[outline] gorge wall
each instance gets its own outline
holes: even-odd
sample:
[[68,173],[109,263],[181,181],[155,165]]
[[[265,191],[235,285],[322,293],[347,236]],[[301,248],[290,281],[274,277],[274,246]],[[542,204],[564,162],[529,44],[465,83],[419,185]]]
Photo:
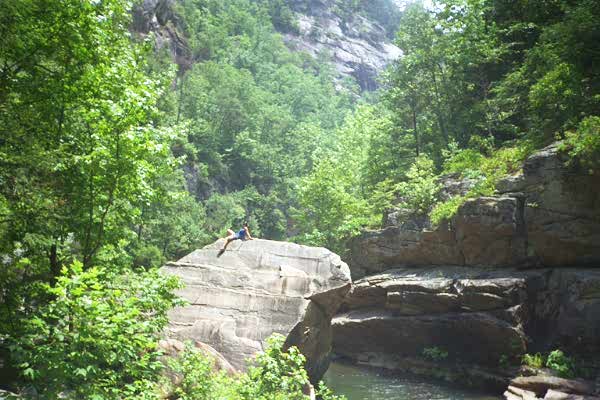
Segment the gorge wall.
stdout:
[[[380,0],[368,3],[359,10],[353,10],[351,5],[330,0],[290,0],[283,3],[293,11],[292,17],[293,28],[274,25],[280,30],[286,44],[291,50],[305,52],[315,58],[319,58],[331,64],[337,75],[337,79],[350,78],[356,81],[362,90],[371,91],[378,87],[377,77],[390,62],[401,56],[401,50],[392,43],[393,31],[400,15],[399,7],[392,0]],[[166,48],[182,71],[187,70],[193,63],[202,61],[193,58],[176,11],[176,0],[144,0],[134,11],[134,19],[133,30],[143,35],[153,32],[158,49]],[[372,15],[379,15],[389,21],[387,26]]]
[[[362,89],[369,91],[374,90],[378,87],[377,76],[391,62],[401,56],[401,50],[392,43],[390,29],[385,27],[367,13],[361,13],[343,8],[337,3],[333,1],[312,0],[306,1],[297,0],[289,2],[295,11],[298,22],[298,30],[284,33],[284,38],[288,46],[294,50],[306,52],[316,58],[321,55],[330,56],[335,69],[340,77],[353,77]],[[381,7],[384,2],[380,1],[366,7]]]
[[468,200],[451,220],[436,229],[423,229],[423,221],[405,221],[382,230],[366,232],[352,241],[350,263],[354,278],[383,271],[393,266],[429,266],[433,265],[542,267],[600,266],[600,176],[591,174],[576,165],[566,165],[566,158],[561,155],[555,144],[530,156],[525,162],[521,173],[505,179],[498,184],[497,195]]
[[487,387],[505,388],[510,378],[515,375],[524,353],[545,352],[558,348],[587,362],[591,369],[598,368],[593,357],[600,349],[600,178],[574,163],[568,164],[555,144],[534,154],[525,161],[522,172],[499,183],[496,196],[468,200],[448,223],[433,230],[425,220],[395,221],[393,216],[386,219],[396,224],[377,231],[365,232],[351,243],[350,266],[355,282],[339,314],[333,319],[335,352],[358,362],[430,375],[454,381],[478,382]]

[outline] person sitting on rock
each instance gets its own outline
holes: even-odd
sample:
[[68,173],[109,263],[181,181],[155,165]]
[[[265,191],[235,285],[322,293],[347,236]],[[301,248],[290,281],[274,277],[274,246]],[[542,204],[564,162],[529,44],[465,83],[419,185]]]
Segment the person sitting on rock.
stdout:
[[237,233],[230,229],[226,230],[228,235],[224,238],[226,241],[222,249],[220,250],[218,256],[224,253],[226,249],[230,242],[237,240],[253,240],[253,237],[251,236],[247,222],[243,222],[243,228],[237,232]]

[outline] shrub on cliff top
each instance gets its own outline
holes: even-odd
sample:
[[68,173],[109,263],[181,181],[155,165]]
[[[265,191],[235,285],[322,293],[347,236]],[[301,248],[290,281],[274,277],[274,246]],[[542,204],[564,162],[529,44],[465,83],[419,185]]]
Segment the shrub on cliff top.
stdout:
[[444,173],[460,173],[461,178],[468,178],[477,180],[474,186],[465,196],[459,196],[451,198],[447,201],[435,204],[429,215],[432,223],[435,227],[443,221],[451,219],[466,200],[482,196],[490,196],[494,194],[498,181],[503,178],[518,171],[526,157],[532,152],[533,147],[529,143],[523,142],[517,145],[496,150],[488,157],[484,157],[476,151],[471,149],[466,149],[455,152],[445,161],[444,168]]
[[565,140],[560,148],[569,154],[569,156],[580,161],[584,166],[588,167],[591,173],[600,166],[600,117],[596,116],[592,116],[585,119],[580,123],[577,130],[565,132]]

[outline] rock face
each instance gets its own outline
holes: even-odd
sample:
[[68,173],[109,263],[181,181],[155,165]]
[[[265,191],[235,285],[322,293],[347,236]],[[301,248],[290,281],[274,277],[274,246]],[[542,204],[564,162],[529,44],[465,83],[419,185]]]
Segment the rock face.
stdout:
[[289,243],[261,240],[232,242],[222,257],[217,257],[218,249],[223,245],[221,241],[194,252],[176,262],[169,263],[163,268],[163,272],[180,276],[186,287],[179,292],[191,304],[174,310],[170,314],[170,336],[180,339],[190,339],[208,344],[213,347],[238,369],[244,369],[246,360],[262,349],[266,338],[275,332],[287,335],[286,345],[297,345],[307,358],[307,369],[312,381],[319,380],[328,367],[331,347],[331,319],[338,309],[351,285],[349,268],[338,256],[323,248],[315,248]]
[[513,379],[504,394],[505,400],[598,400],[600,397],[595,396],[596,390],[594,383],[582,380],[573,380],[565,379],[553,376],[537,375],[538,376],[518,377]]
[[[574,164],[568,165],[554,144],[534,154],[525,161],[522,172],[499,182],[496,195],[468,200],[450,221],[437,229],[432,229],[427,218],[396,218],[397,209],[384,219],[388,226],[380,231],[366,232],[351,242],[350,265],[354,278],[366,277],[356,281],[339,314],[333,319],[335,352],[359,362],[440,377],[454,381],[485,382],[486,387],[507,387],[511,372],[509,365],[519,365],[522,353],[548,352],[558,348],[595,368],[594,354],[600,351],[600,199],[600,176],[591,174]],[[594,398],[591,393],[575,393],[564,382],[551,386],[552,377],[535,387],[524,387],[517,379],[505,393],[506,399],[565,399]],[[456,177],[443,177],[443,197],[463,195],[473,182],[456,182]]]
[[527,308],[528,294],[526,286],[541,276],[537,273],[514,273],[509,276],[501,271],[491,271],[484,269],[457,267],[441,268],[404,268],[392,270],[357,281],[354,285],[343,306],[343,312],[333,319],[335,353],[368,363],[370,358],[378,359],[383,354],[405,357],[423,357],[427,350],[434,348],[446,353],[444,361],[456,360],[487,366],[497,366],[503,357],[518,358],[526,349],[525,325],[529,322]]
[[504,180],[498,184],[498,196],[475,198],[466,202],[449,223],[432,230],[425,224],[402,224],[398,226],[389,226],[383,230],[366,232],[350,243],[351,251],[350,267],[354,278],[380,272],[396,266],[428,266],[432,265],[541,267],[600,266],[600,175],[591,175],[581,168],[566,165],[555,144],[535,154],[525,161],[522,173]]
[[355,14],[348,16],[341,15],[338,3],[331,1],[312,0],[308,1],[288,1],[297,13],[299,31],[285,33],[284,38],[289,47],[294,50],[304,51],[316,58],[321,54],[329,54],[332,58],[336,71],[342,76],[353,76],[363,90],[374,90],[378,87],[377,76],[389,63],[401,56],[401,50],[392,43],[385,29],[375,21],[365,16]]
[[155,33],[155,38],[157,50],[167,48],[172,58],[181,68],[180,72],[186,71],[192,64],[192,55],[186,39],[180,32],[178,28],[181,24],[179,18],[173,9],[175,0],[144,0],[136,5],[133,10],[133,24],[132,29],[139,34],[145,35],[151,32]]
[[[373,19],[363,15],[354,14],[346,9],[349,5],[332,1],[318,0],[289,0],[285,2],[295,11],[298,29],[294,31],[282,32],[285,43],[292,50],[305,52],[316,58],[321,57],[330,58],[333,66],[341,78],[346,77],[353,77],[363,90],[374,90],[378,87],[377,76],[387,65],[401,55],[400,49],[394,45],[385,29]],[[174,10],[175,0],[144,0],[134,8],[134,19],[133,30],[139,34],[154,33],[158,49],[167,48],[174,61],[181,67],[180,72],[184,72],[195,62],[188,45],[177,14]]]
[[338,315],[333,319],[334,345],[335,353],[358,362],[458,381],[483,383],[487,389],[495,387],[504,390],[509,379],[507,364],[519,364],[522,354],[561,348],[574,355],[583,358],[600,350],[600,269],[540,269],[523,271],[507,268],[459,267],[404,267],[367,277],[355,282]]
[[547,275],[545,285],[539,288],[534,307],[536,324],[530,334],[535,342],[547,344],[555,348],[561,348],[585,357],[600,353],[600,269],[587,269],[566,268],[562,269],[555,269]]

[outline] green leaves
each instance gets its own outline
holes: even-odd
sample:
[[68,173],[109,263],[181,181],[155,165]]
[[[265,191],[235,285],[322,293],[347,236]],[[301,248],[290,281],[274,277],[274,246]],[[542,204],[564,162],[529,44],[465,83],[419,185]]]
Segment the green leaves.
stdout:
[[52,397],[61,392],[73,393],[71,398],[98,396],[108,398],[117,393],[125,398],[136,393],[125,383],[134,381],[157,380],[158,354],[156,343],[167,321],[166,312],[180,301],[171,292],[180,286],[175,278],[162,276],[156,272],[115,274],[105,269],[91,268],[83,271],[81,263],[75,263],[70,267],[64,269],[55,286],[45,288],[52,298],[28,319],[23,319],[22,336],[12,339],[13,355],[17,361],[22,360],[22,374],[40,391]]
[[576,130],[566,132],[565,137],[565,141],[561,145],[561,149],[569,154],[572,158],[570,162],[578,162],[588,169],[590,174],[593,174],[600,164],[600,117],[595,116],[586,118],[581,122]]
[[[296,347],[292,347],[285,351],[282,349],[285,337],[279,334],[274,334],[267,339],[267,345],[263,352],[259,353],[254,360],[249,360],[249,369],[247,373],[240,373],[233,376],[228,375],[223,371],[216,371],[214,367],[214,360],[188,343],[183,351],[175,358],[169,361],[169,373],[175,373],[180,379],[178,384],[168,383],[164,391],[175,394],[183,400],[223,400],[305,400],[309,398],[306,393],[309,383],[307,373],[304,368],[305,358]],[[344,396],[335,396],[322,382],[317,390],[323,400],[344,400]]]
[[435,175],[433,161],[425,156],[419,156],[406,174],[407,181],[401,182],[397,185],[396,190],[401,202],[401,206],[409,209],[412,213],[422,215],[427,214],[436,202],[440,186],[438,182],[438,177]]

